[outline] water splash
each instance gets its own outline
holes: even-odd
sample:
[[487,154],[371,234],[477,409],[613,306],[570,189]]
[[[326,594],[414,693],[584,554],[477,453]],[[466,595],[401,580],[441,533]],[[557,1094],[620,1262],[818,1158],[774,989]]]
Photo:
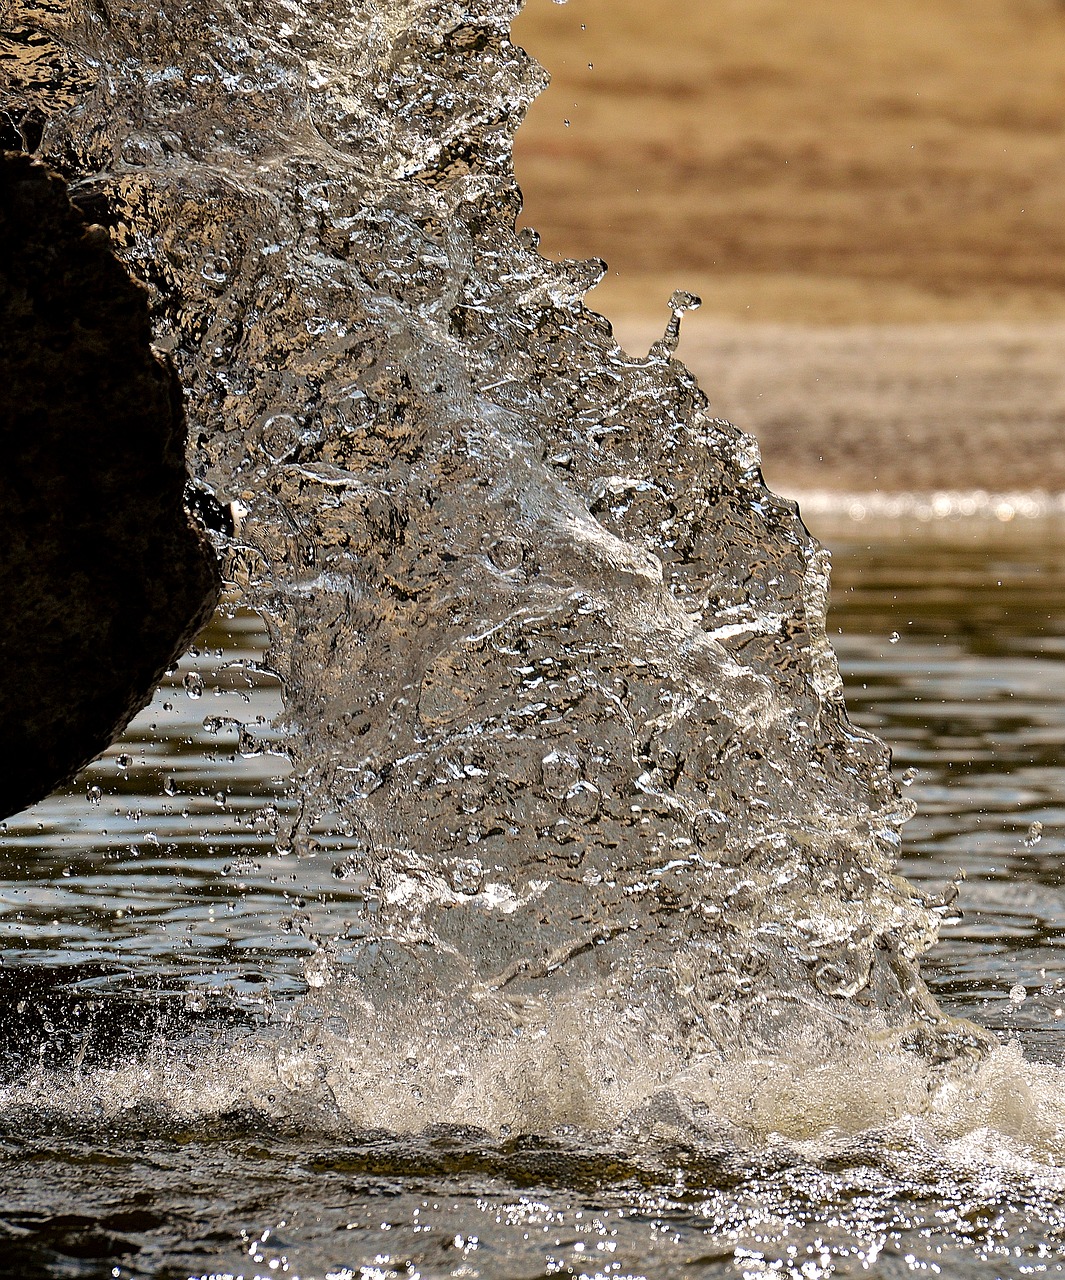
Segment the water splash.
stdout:
[[17,76],[0,101],[13,121],[41,113],[41,154],[72,178],[81,204],[107,223],[121,256],[153,292],[157,341],[176,361],[189,397],[191,467],[200,485],[233,512],[234,536],[219,536],[231,598],[260,612],[271,634],[267,664],[284,684],[284,729],[298,805],[277,839],[284,853],[333,859],[337,878],[358,884],[366,907],[347,933],[319,937],[308,914],[307,1025],[261,1053],[269,1079],[317,1098],[324,1087],[343,1113],[399,1128],[440,1120],[605,1126],[668,1086],[728,1112],[722,1082],[762,1064],[889,1056],[918,1065],[924,1096],[987,1049],[982,1032],[944,1018],[922,987],[915,962],[934,940],[940,911],[893,874],[901,824],[908,815],[882,743],[849,723],[825,626],[829,564],[790,504],[765,490],[755,443],[719,418],[674,352],[691,294],[674,294],[670,327],[645,358],[627,355],[582,298],[604,273],[601,262],[548,262],[517,220],[522,202],[510,164],[513,135],[545,75],[508,37],[516,3],[310,0],[271,4],[9,4],[6,27],[43,30],[64,88]]

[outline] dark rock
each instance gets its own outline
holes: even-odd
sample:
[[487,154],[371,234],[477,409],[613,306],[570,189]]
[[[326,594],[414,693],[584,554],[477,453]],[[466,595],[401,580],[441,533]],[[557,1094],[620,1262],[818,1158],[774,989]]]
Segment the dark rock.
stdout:
[[220,588],[214,553],[185,510],[185,425],[180,384],[172,368],[152,349],[147,296],[113,256],[106,231],[87,225],[69,201],[64,181],[26,155],[0,152],[0,601],[0,730],[4,748],[0,776],[0,816],[9,815],[46,795],[102,751],[149,700],[162,675],[212,613]]

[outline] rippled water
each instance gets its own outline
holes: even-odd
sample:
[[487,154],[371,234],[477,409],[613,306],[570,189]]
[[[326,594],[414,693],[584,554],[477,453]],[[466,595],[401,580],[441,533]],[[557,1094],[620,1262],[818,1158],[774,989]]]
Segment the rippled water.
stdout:
[[854,715],[891,743],[896,771],[908,779],[919,814],[907,825],[901,871],[930,890],[960,871],[966,876],[958,901],[966,908],[963,921],[947,925],[924,969],[933,989],[950,1007],[1010,1035],[1018,1034],[1029,1056],[1062,1062],[1065,998],[1063,844],[1065,653],[1065,546],[1059,526],[1036,523],[1025,530],[975,524],[968,533],[882,542],[840,541],[836,550],[833,625],[843,632],[834,636]]
[[[3,884],[4,1075],[12,1084],[43,1051],[107,1071],[138,1105],[93,1115],[93,1097],[63,1096],[64,1115],[41,1105],[4,1124],[0,1275],[175,1276],[208,1274],[321,1276],[764,1275],[1021,1275],[1065,1272],[1065,1177],[1054,1168],[1061,1145],[1034,1161],[1025,1144],[995,1131],[975,1106],[946,1142],[922,1116],[798,1140],[751,1137],[707,1114],[703,1122],[664,1098],[609,1137],[560,1128],[536,1137],[442,1128],[407,1138],[345,1130],[328,1108],[273,1118],[234,1105],[207,1120],[193,1108],[177,1127],[143,1099],[155,1042],[193,1044],[198,1105],[213,1086],[203,1058],[219,1057],[218,1095],[232,1089],[224,1062],[290,1016],[305,1016],[307,932],[344,928],[359,908],[349,888],[310,861],[272,855],[272,838],[243,826],[268,793],[282,809],[288,803],[279,756],[242,757],[226,720],[276,713],[276,683],[255,670],[263,634],[251,616],[219,623],[126,737],[72,789],[8,824],[3,849],[21,868]],[[832,530],[835,587],[831,623],[854,717],[886,738],[919,812],[908,825],[901,869],[935,896],[961,871],[960,920],[950,924],[924,967],[934,994],[951,1010],[978,1018],[1032,1060],[1060,1064],[1065,1046],[1061,804],[1065,733],[1065,534],[1036,524],[1023,533],[986,526],[902,539]],[[997,1067],[1021,1114],[1054,1100],[1057,1077],[1036,1075],[1028,1093],[1008,1047]],[[817,1106],[818,1073],[788,1083],[770,1066],[747,1082],[755,1110],[761,1091],[792,1087],[799,1105]],[[892,1085],[870,1062],[865,1090]],[[139,1031],[130,1033],[130,1009],[142,1009]],[[170,1074],[175,1098],[189,1082]]]

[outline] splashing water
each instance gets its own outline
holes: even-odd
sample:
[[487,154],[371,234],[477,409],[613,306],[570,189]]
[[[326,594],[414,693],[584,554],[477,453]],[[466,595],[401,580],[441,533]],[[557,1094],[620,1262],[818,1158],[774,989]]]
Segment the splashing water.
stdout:
[[[258,1107],[301,1120],[413,1130],[439,1121],[514,1128],[651,1126],[665,1106],[797,1140],[922,1114],[949,1136],[992,1124],[1050,1152],[1058,1125],[1049,1078],[1034,1084],[973,1025],[945,1018],[925,991],[915,967],[950,904],[929,902],[893,873],[901,823],[909,816],[880,741],[849,723],[825,624],[829,565],[792,506],[763,487],[755,443],[720,419],[675,355],[681,315],[699,300],[678,291],[664,337],[643,357],[627,355],[582,300],[604,271],[601,262],[548,262],[516,221],[522,201],[511,170],[511,139],[545,76],[509,38],[509,0],[277,0],[273,3],[8,3],[0,11],[19,67],[0,101],[13,120],[43,117],[42,155],[72,179],[81,205],[107,224],[122,259],[152,289],[158,345],[173,354],[188,394],[192,473],[235,516],[235,535],[218,539],[232,603],[257,610],[270,632],[266,666],[281,679],[293,803],[277,833],[279,855],[328,861],[364,902],[349,928],[323,936],[309,912],[299,925],[314,945],[300,1009],[229,1045],[225,1062],[165,1042],[152,1059],[75,1075],[62,1094],[67,1115],[120,1111],[132,1096],[187,1117]],[[53,1106],[56,1084],[47,1071],[9,1087],[6,1107]]]

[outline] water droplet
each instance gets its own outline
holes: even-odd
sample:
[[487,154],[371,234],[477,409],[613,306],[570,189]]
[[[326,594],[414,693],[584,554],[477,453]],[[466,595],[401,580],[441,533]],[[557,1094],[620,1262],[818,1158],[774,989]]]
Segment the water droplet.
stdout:
[[586,781],[579,781],[565,795],[562,805],[563,811],[570,816],[586,822],[593,821],[599,814],[601,802],[601,794],[596,786]]
[[652,360],[667,361],[673,357],[679,344],[682,317],[687,312],[697,310],[703,304],[698,296],[683,290],[675,290],[671,296],[669,302],[671,317],[662,339],[651,346],[647,357]]
[[893,645],[899,643],[900,639],[901,639],[900,635],[897,631],[893,631],[889,637],[889,643]]
[[1023,843],[1026,848],[1032,848],[1042,840],[1043,823],[1036,821],[1029,826]]
[[581,779],[581,768],[579,760],[570,753],[555,750],[544,756],[541,763],[542,776],[544,789],[549,796],[562,800]]
[[1010,1001],[1015,1005],[1020,1005],[1026,1000],[1027,996],[1026,987],[1022,984],[1017,984],[1010,988],[1009,997]]
[[95,806],[99,804],[102,798],[102,791],[100,787],[94,784],[86,788],[86,797],[89,803]]
[[320,989],[332,978],[333,974],[328,958],[324,953],[319,952],[306,960],[303,967],[304,976],[308,986],[314,989]]
[[204,683],[202,678],[198,672],[192,671],[186,674],[183,680],[183,686],[188,696],[195,699],[201,697],[204,691]]
[[162,789],[167,796],[173,796],[176,792],[177,788],[175,779],[168,775],[163,780]]
[[478,859],[457,859],[450,870],[450,882],[455,892],[468,896],[475,896],[480,890],[484,880],[484,868]]
[[124,770],[128,770],[132,763],[132,756],[124,753],[116,756],[116,763],[118,767]]
[[671,296],[669,302],[670,310],[677,315],[681,315],[687,312],[697,310],[703,305],[700,297],[684,290],[675,290]]
[[904,786],[911,786],[918,776],[918,770],[911,767],[902,772],[901,779]]

